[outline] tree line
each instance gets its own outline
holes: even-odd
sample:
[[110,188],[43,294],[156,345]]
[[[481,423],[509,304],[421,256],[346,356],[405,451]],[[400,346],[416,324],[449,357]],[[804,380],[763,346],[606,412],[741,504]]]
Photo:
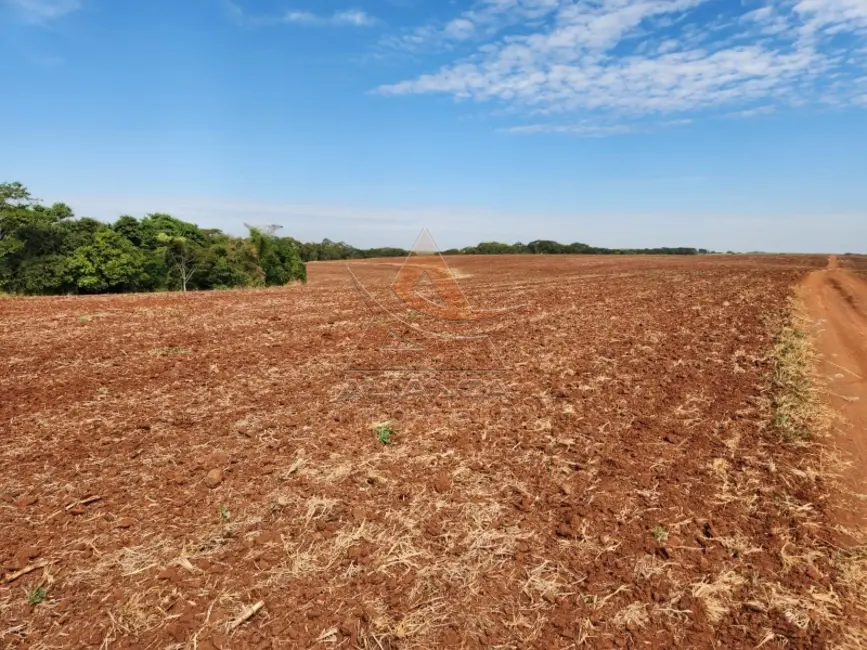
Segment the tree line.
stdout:
[[[596,247],[581,243],[564,244],[549,240],[536,240],[527,244],[521,243],[510,244],[498,242],[482,242],[475,246],[464,247],[460,249],[454,248],[442,251],[442,255],[494,255],[517,254],[598,254],[634,255],[638,254],[669,255],[687,255],[710,254],[710,250],[685,247],[671,247],[632,249],[616,249]],[[342,242],[334,242],[326,239],[321,243],[304,243],[299,247],[303,261],[338,260],[389,257],[405,257],[410,254],[408,250],[397,248],[381,248],[359,249]]]
[[75,218],[70,207],[62,203],[44,207],[19,183],[0,184],[0,291],[29,295],[108,293],[143,291],[206,289],[284,285],[293,281],[306,281],[306,268],[300,253],[300,242],[289,237],[277,237],[272,230],[249,227],[248,237],[235,237],[214,229],[204,229],[166,214],[150,214],[140,220],[123,215],[110,225],[91,218]]
[[[1,292],[30,295],[75,294],[173,290],[200,290],[283,285],[295,281],[306,282],[306,262],[408,256],[409,250],[391,247],[360,249],[342,242],[303,243],[291,237],[277,237],[278,227],[259,228],[248,226],[248,237],[231,236],[217,229],[205,229],[167,214],[153,213],[141,219],[123,215],[111,224],[88,218],[76,218],[71,208],[62,202],[45,207],[20,183],[0,183],[0,288]],[[475,246],[443,251],[447,255],[558,254],[650,254],[693,255],[711,252],[704,249],[686,248],[617,249],[593,247],[582,243],[562,244],[548,239],[524,243],[482,242]]]

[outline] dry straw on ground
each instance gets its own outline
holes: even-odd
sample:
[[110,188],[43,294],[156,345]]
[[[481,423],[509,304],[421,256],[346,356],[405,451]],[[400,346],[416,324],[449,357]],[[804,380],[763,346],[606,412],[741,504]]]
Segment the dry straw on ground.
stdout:
[[[341,265],[311,264],[308,287],[208,294],[7,300],[0,302],[0,420],[5,428],[0,448],[0,561],[9,566],[47,561],[50,565],[0,587],[0,646],[16,648],[296,648],[494,648],[721,647],[856,648],[864,639],[854,622],[864,585],[864,553],[836,545],[827,503],[836,468],[813,424],[812,390],[804,375],[809,356],[788,317],[791,287],[823,257],[581,258],[461,258],[462,288],[474,305],[528,305],[492,326],[507,395],[464,403],[439,394],[363,401],[336,401],[346,361],[359,342],[366,314]],[[373,261],[353,263],[358,277],[385,299],[396,268]],[[391,444],[383,445],[369,423],[389,421]],[[26,591],[45,582],[46,599],[28,606]],[[223,479],[211,489],[203,479],[217,468]],[[261,601],[261,609],[235,627],[232,623]]]

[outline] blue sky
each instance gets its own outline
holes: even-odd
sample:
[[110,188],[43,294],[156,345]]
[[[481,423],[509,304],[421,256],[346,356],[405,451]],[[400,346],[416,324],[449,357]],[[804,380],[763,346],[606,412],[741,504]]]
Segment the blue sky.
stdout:
[[833,251],[867,249],[867,0],[317,0],[147,0],[0,0],[0,55],[5,65],[4,101],[0,101],[0,180],[20,180],[45,201],[65,200],[82,216],[102,218],[161,211],[240,234],[244,224],[282,224],[284,233],[306,240],[329,238],[359,245],[410,245],[421,227],[429,228],[443,248],[486,240],[519,241],[547,238],[609,246],[689,245],[720,250]]

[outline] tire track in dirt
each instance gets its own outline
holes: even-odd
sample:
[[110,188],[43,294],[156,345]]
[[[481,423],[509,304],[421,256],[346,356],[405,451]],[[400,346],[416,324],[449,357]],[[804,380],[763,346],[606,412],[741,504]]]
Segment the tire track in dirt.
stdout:
[[[814,340],[820,356],[819,371],[828,380],[827,389],[830,404],[841,419],[834,432],[835,443],[845,452],[852,464],[843,475],[845,485],[853,494],[867,495],[867,282],[853,273],[840,267],[837,256],[831,255],[827,268],[810,273],[802,284],[802,296],[809,315],[814,324]],[[849,528],[867,527],[867,506],[854,508],[839,508],[840,523]]]

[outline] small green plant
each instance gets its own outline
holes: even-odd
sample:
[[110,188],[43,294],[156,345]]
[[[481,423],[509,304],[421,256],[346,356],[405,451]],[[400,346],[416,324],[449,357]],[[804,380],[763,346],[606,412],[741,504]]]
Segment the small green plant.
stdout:
[[392,442],[392,438],[393,432],[389,423],[383,423],[375,427],[375,431],[377,436],[377,440],[383,445],[390,445]]
[[47,593],[44,587],[41,584],[33,589],[27,592],[27,600],[29,605],[34,606],[39,604],[43,602],[47,597]]
[[220,514],[222,519],[225,523],[229,523],[231,519],[231,514],[228,508],[224,504],[220,504],[219,509]]
[[665,527],[660,525],[656,525],[651,531],[656,541],[660,543],[664,543],[668,540],[669,534]]

